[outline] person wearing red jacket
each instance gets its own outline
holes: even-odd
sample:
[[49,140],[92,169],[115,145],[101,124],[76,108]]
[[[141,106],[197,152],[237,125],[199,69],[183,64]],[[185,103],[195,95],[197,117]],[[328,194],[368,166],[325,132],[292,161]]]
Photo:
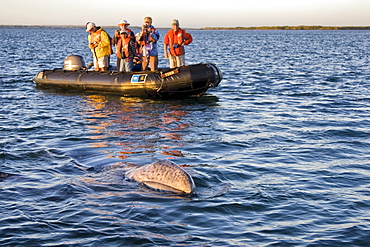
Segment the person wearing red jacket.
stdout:
[[164,38],[164,56],[165,58],[170,60],[170,68],[174,68],[182,66],[186,65],[185,64],[185,51],[184,47],[185,45],[189,45],[192,41],[193,40],[191,34],[188,33],[184,30],[179,27],[179,22],[176,18],[172,22],[172,29],[168,31]]

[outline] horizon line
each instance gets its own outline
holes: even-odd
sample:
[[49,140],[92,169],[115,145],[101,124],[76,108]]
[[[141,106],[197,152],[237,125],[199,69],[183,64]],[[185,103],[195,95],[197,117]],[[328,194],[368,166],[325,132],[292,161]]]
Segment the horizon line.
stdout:
[[[327,29],[333,28],[331,29],[338,28],[344,28],[349,29],[351,28],[356,29],[360,28],[361,29],[370,29],[370,26],[364,25],[337,25],[339,26],[333,25],[273,25],[269,26],[266,25],[262,26],[246,26],[224,27],[200,27],[196,28],[192,27],[184,27],[188,29],[211,30],[241,30],[246,29],[244,30],[259,29],[306,29],[304,28],[310,29],[329,28]],[[61,24],[50,25],[34,24],[0,24],[0,27],[16,27],[45,27],[54,28],[52,27],[61,28],[85,28],[85,25]],[[117,25],[100,25],[101,27],[106,28],[117,28]],[[155,27],[158,29],[171,29],[171,27]],[[140,26],[133,25],[132,28],[140,28]]]

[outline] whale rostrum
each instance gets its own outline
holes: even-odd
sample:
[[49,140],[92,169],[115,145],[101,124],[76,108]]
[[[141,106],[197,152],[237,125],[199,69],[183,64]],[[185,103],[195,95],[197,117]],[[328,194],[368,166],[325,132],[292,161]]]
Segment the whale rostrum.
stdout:
[[137,181],[142,183],[147,186],[153,189],[173,192],[183,194],[189,194],[193,193],[195,189],[195,185],[193,180],[191,176],[184,170],[173,162],[165,160],[159,160],[155,162],[126,172],[126,177]]

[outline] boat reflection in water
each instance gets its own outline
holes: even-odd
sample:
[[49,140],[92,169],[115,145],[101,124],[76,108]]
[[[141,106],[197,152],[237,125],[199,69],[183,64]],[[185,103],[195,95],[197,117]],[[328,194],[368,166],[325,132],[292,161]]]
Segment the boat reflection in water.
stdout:
[[117,152],[120,159],[125,159],[130,155],[144,155],[152,157],[156,153],[167,156],[171,158],[184,156],[178,148],[184,145],[182,139],[186,131],[191,127],[193,123],[185,120],[187,113],[179,109],[179,105],[164,105],[158,101],[144,100],[136,98],[123,98],[118,101],[108,101],[106,96],[96,95],[90,95],[86,97],[87,107],[82,107],[83,111],[81,113],[87,121],[87,126],[94,135],[90,138],[97,141],[93,143],[94,147],[112,146],[120,146],[121,150]]

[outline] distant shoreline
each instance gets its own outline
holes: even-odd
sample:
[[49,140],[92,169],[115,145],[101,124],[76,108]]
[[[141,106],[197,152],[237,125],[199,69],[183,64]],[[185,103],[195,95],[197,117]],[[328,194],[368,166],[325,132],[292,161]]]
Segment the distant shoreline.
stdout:
[[320,25],[314,26],[309,26],[302,25],[298,26],[272,26],[252,27],[209,27],[201,28],[201,30],[370,30],[370,26],[318,26]]
[[[196,30],[370,30],[370,26],[319,26],[321,25],[309,26],[301,25],[299,26],[273,26],[251,27],[215,27],[193,28],[185,28],[183,29]],[[0,25],[0,28],[85,28],[85,26],[79,25]],[[104,28],[117,28],[117,26],[101,26]],[[169,29],[172,27],[160,27],[159,29]],[[136,26],[132,26],[132,28],[141,28]]]

